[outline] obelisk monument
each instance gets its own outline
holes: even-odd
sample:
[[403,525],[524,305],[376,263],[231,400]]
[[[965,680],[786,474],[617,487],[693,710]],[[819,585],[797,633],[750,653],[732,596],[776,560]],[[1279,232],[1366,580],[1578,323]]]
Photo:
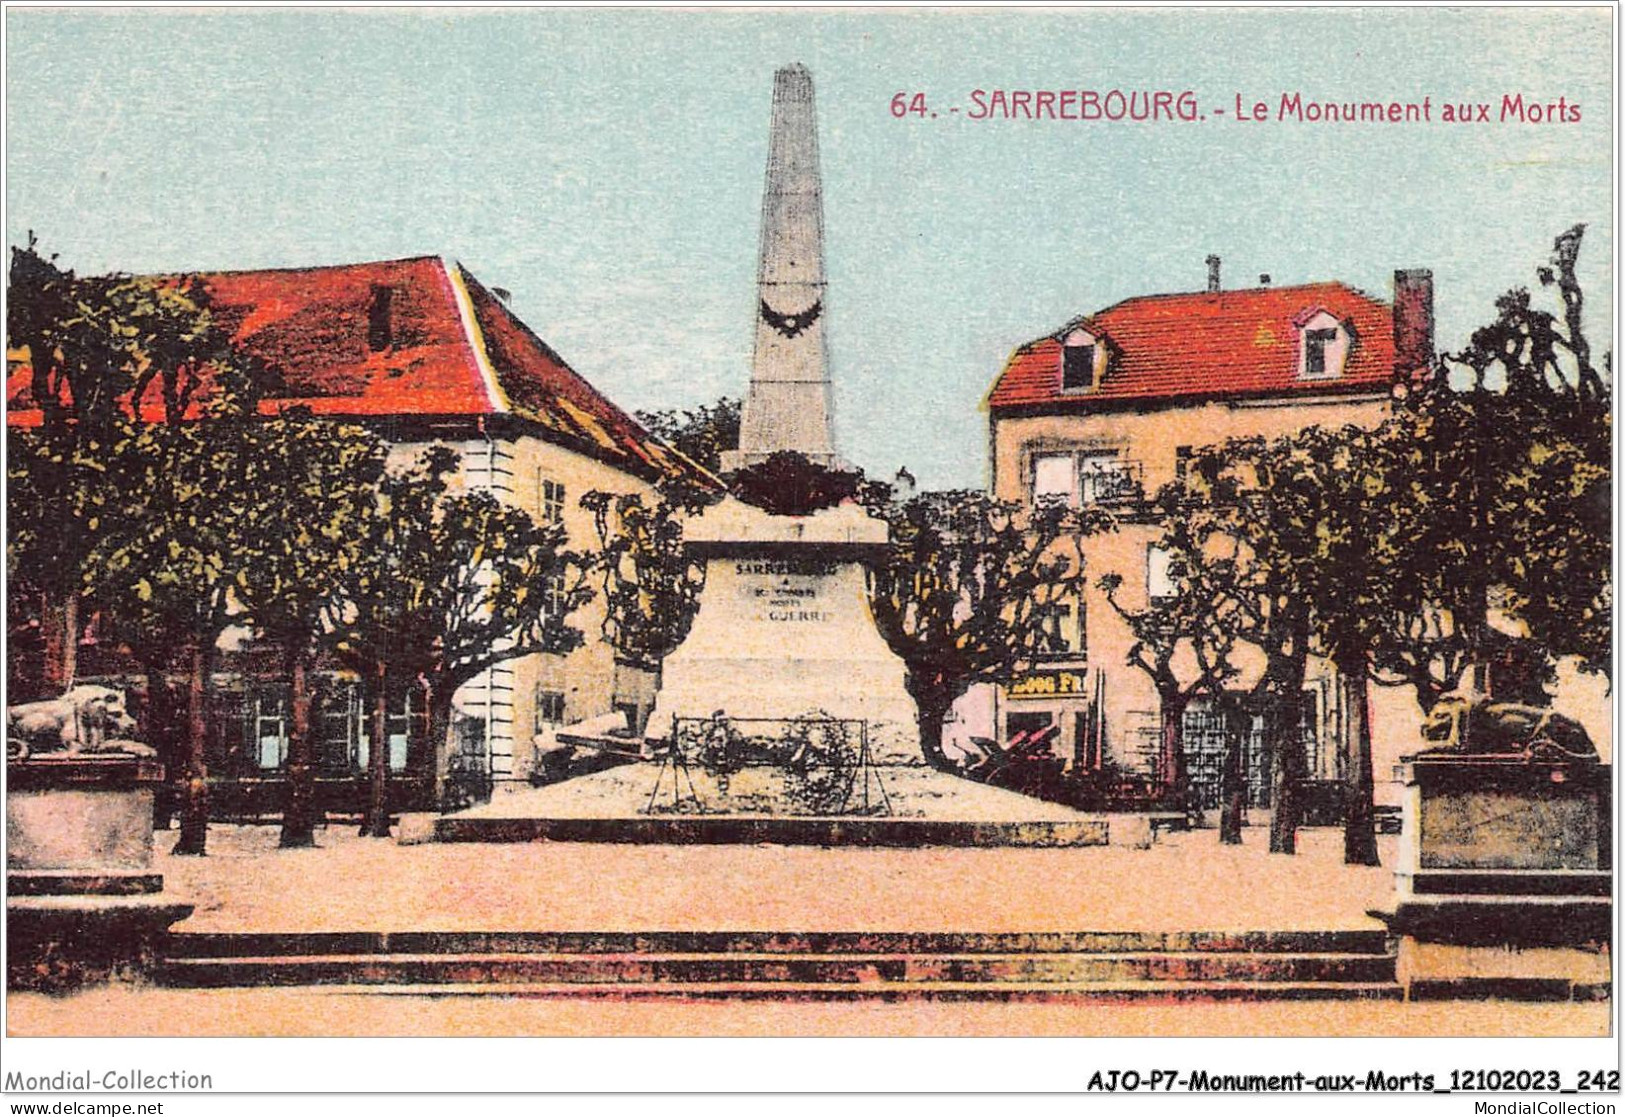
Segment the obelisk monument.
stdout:
[[797,63],[775,73],[769,147],[762,206],[758,276],[758,298],[751,380],[742,411],[739,449],[724,456],[724,469],[731,470],[758,463],[776,451],[795,451],[822,465],[836,466],[825,326],[826,319],[822,197],[814,94],[811,74]]
[[[914,705],[904,686],[905,665],[879,635],[868,603],[865,566],[885,559],[887,526],[851,501],[802,516],[774,515],[730,496],[684,523],[685,547],[706,564],[706,580],[690,635],[662,664],[662,685],[647,732],[657,739],[669,733],[675,717],[709,718],[718,710],[735,719],[788,719],[816,713],[863,721],[880,760],[917,764],[920,757]],[[723,464],[729,470],[757,464],[776,451],[795,451],[826,467],[841,465],[833,437],[824,324],[823,236],[817,138],[811,74],[798,64],[775,74],[769,157],[763,206],[755,346],[750,388],[743,410],[740,449]]]

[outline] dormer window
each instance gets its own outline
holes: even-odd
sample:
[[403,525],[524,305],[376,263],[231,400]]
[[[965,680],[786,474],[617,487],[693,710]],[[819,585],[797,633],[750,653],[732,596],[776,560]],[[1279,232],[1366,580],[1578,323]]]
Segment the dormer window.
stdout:
[[1354,340],[1351,328],[1323,309],[1317,308],[1300,315],[1296,322],[1299,339],[1299,376],[1304,379],[1329,379],[1341,376]]
[[1062,381],[1061,386],[1063,391],[1085,391],[1093,389],[1096,384],[1099,347],[1094,336],[1080,329],[1069,332],[1063,340],[1062,357]]
[[1305,340],[1305,375],[1325,375],[1327,370],[1327,348],[1335,343],[1338,335],[1336,329],[1317,329],[1308,331]]

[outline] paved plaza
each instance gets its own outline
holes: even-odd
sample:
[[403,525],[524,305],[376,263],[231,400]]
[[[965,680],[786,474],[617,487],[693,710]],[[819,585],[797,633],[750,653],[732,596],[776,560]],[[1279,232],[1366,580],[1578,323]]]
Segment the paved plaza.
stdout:
[[[803,931],[1302,930],[1381,929],[1366,913],[1391,897],[1394,838],[1383,838],[1385,868],[1348,867],[1341,863],[1341,830],[1305,830],[1298,857],[1269,855],[1265,828],[1249,827],[1242,847],[1222,846],[1214,829],[1168,835],[1147,850],[1119,847],[1068,849],[884,849],[759,846],[671,846],[574,843],[436,843],[412,845],[356,837],[352,827],[328,827],[315,850],[278,851],[276,827],[215,826],[207,858],[158,857],[154,867],[165,874],[166,891],[197,906],[180,931],[528,930],[799,930]],[[173,835],[159,834],[161,850],[173,843]]]
[[122,987],[99,989],[64,998],[15,993],[9,999],[8,1034],[83,1036],[776,1036],[1137,1036],[1359,1036],[1382,1037],[1607,1036],[1608,1004],[1510,1004],[1503,1002],[1309,1002],[1153,1004],[942,1002],[885,1003],[585,1001],[360,993],[345,989],[177,990]]

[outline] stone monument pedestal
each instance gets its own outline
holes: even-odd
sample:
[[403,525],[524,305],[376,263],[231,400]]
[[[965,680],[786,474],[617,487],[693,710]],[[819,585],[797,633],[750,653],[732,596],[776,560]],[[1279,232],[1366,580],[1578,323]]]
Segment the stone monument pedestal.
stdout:
[[1402,768],[1406,791],[1394,910],[1376,913],[1399,938],[1399,976],[1411,998],[1482,997],[1541,1000],[1595,999],[1609,994],[1611,941],[1611,779],[1609,767],[1590,760],[1545,760],[1514,756],[1422,754]]
[[802,517],[775,516],[730,497],[687,522],[684,543],[706,563],[706,580],[693,626],[686,640],[663,663],[662,686],[646,731],[651,738],[668,738],[674,718],[709,718],[718,711],[737,719],[787,719],[817,713],[866,723],[876,764],[921,763],[915,707],[904,686],[905,665],[880,636],[868,604],[865,564],[884,557],[887,526],[850,503]]
[[686,521],[683,541],[708,572],[689,635],[663,662],[661,687],[646,731],[647,763],[621,764],[547,786],[528,788],[434,822],[434,839],[449,842],[572,841],[685,845],[724,844],[911,848],[964,846],[1076,847],[1107,844],[1109,825],[1102,818],[936,770],[925,763],[904,663],[882,638],[869,605],[867,568],[886,556],[888,526],[851,503],[803,516],[779,516],[728,497]]
[[7,763],[7,889],[8,987],[58,990],[141,968],[150,956],[155,941],[170,925],[192,913],[192,906],[161,897],[162,877],[152,871],[154,791],[164,778],[160,764],[126,754],[45,754]]

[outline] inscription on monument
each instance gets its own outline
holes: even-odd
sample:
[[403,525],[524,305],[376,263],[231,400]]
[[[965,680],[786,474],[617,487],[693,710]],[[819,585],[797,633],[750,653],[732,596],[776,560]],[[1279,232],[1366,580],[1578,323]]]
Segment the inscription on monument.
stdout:
[[835,564],[814,559],[740,561],[735,563],[735,573],[739,578],[743,594],[756,619],[781,624],[825,623],[834,619],[835,613],[825,607],[829,580],[837,573]]

